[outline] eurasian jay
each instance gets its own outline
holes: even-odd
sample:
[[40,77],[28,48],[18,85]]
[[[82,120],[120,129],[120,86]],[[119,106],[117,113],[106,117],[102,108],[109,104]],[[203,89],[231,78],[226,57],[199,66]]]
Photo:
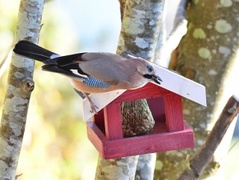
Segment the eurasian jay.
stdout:
[[151,81],[160,84],[162,81],[159,76],[156,75],[153,66],[149,64],[146,60],[137,57],[129,56],[126,58],[119,55],[108,53],[98,53],[94,52],[73,54],[71,55],[61,56],[55,53],[45,49],[35,44],[25,40],[23,40],[18,42],[13,50],[15,53],[26,57],[38,60],[44,63],[41,69],[48,71],[58,73],[66,76],[70,78],[72,83],[74,87],[77,91],[81,91],[86,97],[89,101],[91,106],[92,111],[96,113],[96,107],[89,97],[87,93],[95,93],[106,92],[119,89],[134,89],[139,88]]

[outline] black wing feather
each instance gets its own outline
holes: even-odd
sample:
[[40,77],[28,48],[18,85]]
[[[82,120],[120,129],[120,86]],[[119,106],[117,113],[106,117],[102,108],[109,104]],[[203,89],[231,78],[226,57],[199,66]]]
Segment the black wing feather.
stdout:
[[82,55],[86,53],[77,53],[79,54],[74,54],[70,55],[62,56],[54,58],[55,62],[56,61],[58,65],[62,67],[63,66],[65,66],[69,64],[74,63],[77,61],[81,61],[81,60],[83,61],[81,58]]
[[79,66],[79,62],[78,61],[82,60],[81,57],[84,53],[77,53],[79,54],[74,54],[65,56],[57,57],[53,59],[53,60],[57,63],[53,65],[49,64],[42,67],[43,69],[44,70],[53,72],[57,72],[63,74],[63,72],[68,74],[66,74],[66,75],[74,77],[78,77],[80,76],[75,74],[70,70],[75,70],[80,74],[82,74],[83,75],[79,77],[86,76],[88,77],[88,74],[83,71]]
[[58,65],[54,64],[48,64],[43,66],[42,65],[42,70],[53,72],[57,73],[70,77],[79,79],[80,77],[82,80],[82,81],[88,77],[80,76],[75,74],[71,71],[68,69],[64,69],[59,67]]

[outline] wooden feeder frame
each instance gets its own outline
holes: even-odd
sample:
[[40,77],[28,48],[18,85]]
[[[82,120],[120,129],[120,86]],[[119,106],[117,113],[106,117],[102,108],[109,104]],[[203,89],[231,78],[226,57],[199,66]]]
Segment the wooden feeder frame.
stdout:
[[[143,154],[190,148],[194,147],[194,135],[192,130],[183,119],[182,100],[181,96],[149,82],[147,85],[139,89],[126,91],[107,106],[96,115],[95,114],[93,122],[88,122],[87,125],[88,138],[99,152],[103,158],[108,159]],[[147,99],[150,108],[155,121],[155,125],[152,131],[140,136],[127,137],[123,138],[122,128],[121,103],[129,101],[139,100],[140,99]]]

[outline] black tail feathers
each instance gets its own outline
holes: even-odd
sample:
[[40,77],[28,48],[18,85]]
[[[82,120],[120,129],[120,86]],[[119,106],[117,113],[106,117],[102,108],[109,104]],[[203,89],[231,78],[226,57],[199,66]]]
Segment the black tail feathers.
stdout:
[[45,49],[31,42],[25,40],[21,40],[23,41],[20,41],[16,44],[14,49],[13,50],[15,53],[26,57],[38,60],[46,64],[50,64],[54,63],[54,60],[51,59],[55,58],[60,56],[59,55],[55,53]]

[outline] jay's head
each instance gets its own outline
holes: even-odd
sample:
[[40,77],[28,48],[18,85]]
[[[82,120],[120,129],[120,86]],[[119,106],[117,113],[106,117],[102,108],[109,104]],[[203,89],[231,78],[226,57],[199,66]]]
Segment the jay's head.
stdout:
[[146,60],[139,58],[139,59],[142,63],[142,64],[140,63],[139,67],[138,65],[138,70],[139,72],[142,76],[150,81],[152,81],[158,84],[161,84],[162,80],[158,75],[156,75],[155,71],[152,65],[147,62]]

